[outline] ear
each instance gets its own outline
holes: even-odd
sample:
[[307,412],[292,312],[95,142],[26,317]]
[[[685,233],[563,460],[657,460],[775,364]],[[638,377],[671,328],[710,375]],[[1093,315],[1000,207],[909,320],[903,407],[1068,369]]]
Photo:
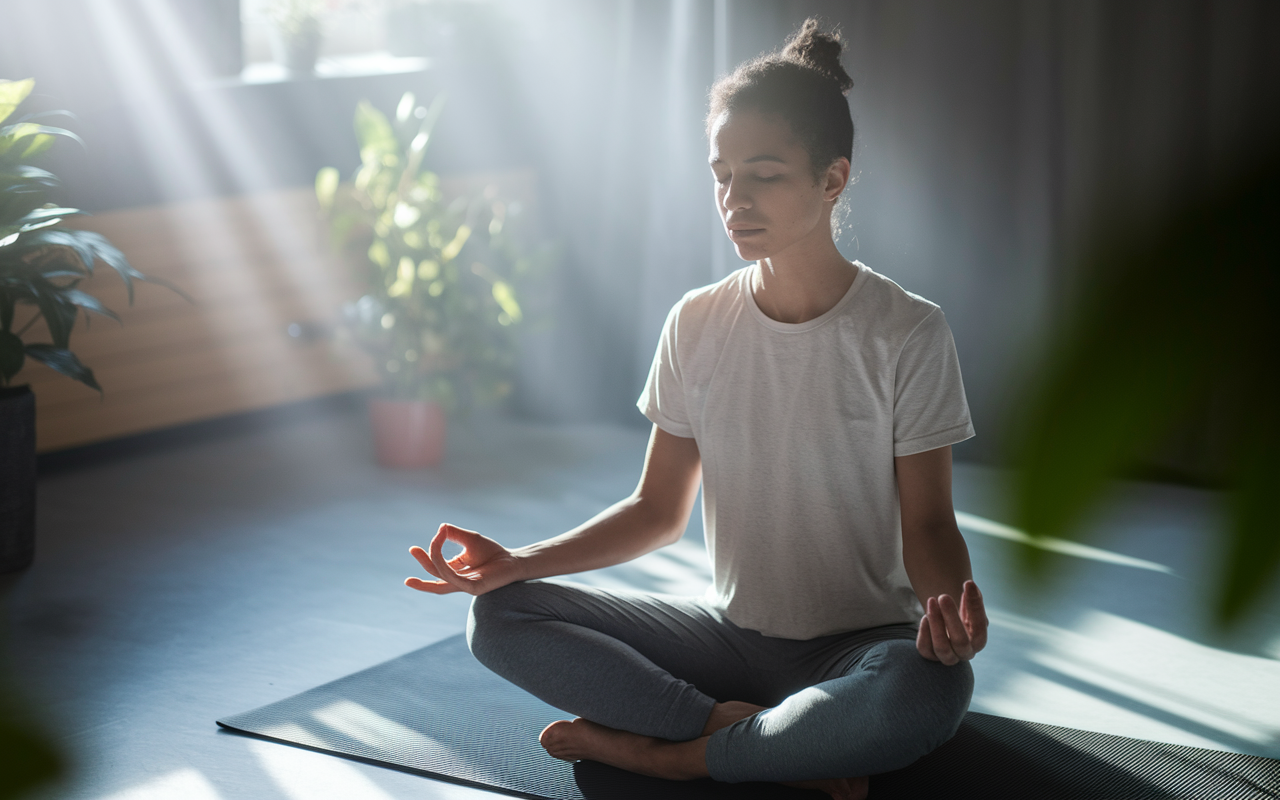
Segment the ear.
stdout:
[[851,171],[851,165],[849,159],[840,156],[826,170],[823,189],[825,201],[832,202],[836,201],[847,186]]

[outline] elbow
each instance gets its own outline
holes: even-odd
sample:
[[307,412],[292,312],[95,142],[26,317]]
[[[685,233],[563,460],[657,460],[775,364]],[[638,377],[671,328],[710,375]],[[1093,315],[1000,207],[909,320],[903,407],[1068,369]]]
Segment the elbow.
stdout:
[[665,547],[676,543],[681,540],[687,528],[687,524],[682,524],[677,520],[668,527],[667,534],[661,541],[658,547]]
[[653,550],[664,547],[675,543],[681,539],[687,527],[687,513],[682,516],[670,509],[648,501],[642,497],[633,497],[632,501],[644,520],[643,525],[650,533]]

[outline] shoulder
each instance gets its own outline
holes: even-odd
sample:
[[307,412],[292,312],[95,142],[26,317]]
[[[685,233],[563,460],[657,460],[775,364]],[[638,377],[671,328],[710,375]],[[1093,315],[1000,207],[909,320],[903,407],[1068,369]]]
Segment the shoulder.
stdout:
[[866,283],[858,293],[864,307],[869,305],[873,308],[877,326],[887,333],[900,335],[905,339],[926,319],[944,319],[939,305],[919,295],[905,289],[889,277],[876,272],[860,262],[855,262],[860,271],[860,279]]
[[717,282],[688,291],[675,305],[670,312],[668,324],[684,327],[696,326],[700,327],[741,307],[743,296],[743,289],[748,267],[744,267],[739,269]]

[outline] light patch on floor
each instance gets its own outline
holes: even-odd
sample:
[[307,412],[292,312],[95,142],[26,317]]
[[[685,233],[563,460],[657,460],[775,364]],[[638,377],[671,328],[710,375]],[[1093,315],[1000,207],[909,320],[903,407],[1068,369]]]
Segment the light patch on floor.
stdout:
[[205,776],[195,769],[181,769],[145,783],[102,798],[102,800],[174,800],[178,798],[185,800],[223,800],[223,798]]
[[1025,719],[1031,709],[1039,721],[1184,744],[1237,750],[1273,746],[1280,738],[1280,662],[1212,648],[1138,622],[1095,610],[1086,610],[1071,630],[1005,611],[990,610],[993,637],[1006,631],[1024,639],[1025,664],[1002,679],[998,691],[976,698],[973,709]]
[[[380,788],[350,763],[332,756],[263,741],[248,741],[247,745],[277,788],[291,800],[350,800],[357,797],[363,800],[393,800],[392,796]],[[170,797],[185,797],[183,794]]]
[[333,730],[362,743],[376,752],[395,753],[410,751],[420,754],[440,753],[442,758],[455,759],[460,755],[455,749],[385,717],[362,705],[350,700],[342,700],[311,712],[314,718]]
[[1117,553],[1104,549],[1050,537],[1035,537],[1015,527],[963,511],[955,511],[956,523],[963,531],[982,534],[1061,554],[1098,562],[1149,570],[1174,575],[1174,570],[1166,565]]

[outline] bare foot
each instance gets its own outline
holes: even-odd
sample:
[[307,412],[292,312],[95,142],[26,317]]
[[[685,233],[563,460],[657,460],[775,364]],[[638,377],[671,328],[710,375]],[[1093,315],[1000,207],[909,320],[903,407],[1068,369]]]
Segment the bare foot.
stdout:
[[614,729],[580,718],[569,721],[563,720],[554,722],[542,731],[539,738],[540,744],[554,757],[565,761],[592,760],[648,776],[677,780],[689,780],[707,776],[705,764],[705,737],[686,742],[674,742]]
[[866,776],[858,778],[787,782],[783,782],[785,785],[824,792],[836,800],[864,800],[868,796],[869,786],[869,780]]

